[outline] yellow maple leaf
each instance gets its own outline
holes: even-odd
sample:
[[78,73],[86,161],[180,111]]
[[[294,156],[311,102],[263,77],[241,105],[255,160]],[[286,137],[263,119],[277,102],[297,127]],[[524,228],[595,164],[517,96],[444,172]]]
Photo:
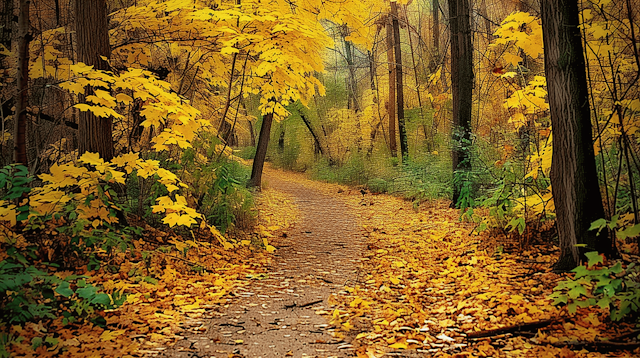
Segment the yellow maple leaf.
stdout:
[[105,330],[100,336],[100,340],[104,342],[111,341],[118,337],[126,332],[126,330],[122,329],[124,330],[119,330],[113,331]]

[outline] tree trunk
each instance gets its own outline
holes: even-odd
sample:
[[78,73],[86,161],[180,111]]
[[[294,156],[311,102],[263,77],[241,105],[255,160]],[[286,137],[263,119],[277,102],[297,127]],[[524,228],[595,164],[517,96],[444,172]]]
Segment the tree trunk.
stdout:
[[452,206],[457,205],[461,195],[461,191],[464,186],[466,178],[465,171],[471,170],[471,164],[469,156],[469,150],[471,135],[472,94],[474,77],[473,70],[473,59],[470,23],[470,13],[469,0],[450,0],[449,5],[451,40],[451,70],[452,92],[452,115],[453,119],[452,132],[453,147],[452,152],[452,164],[454,176],[453,191]]
[[389,92],[387,106],[387,110],[389,117],[389,146],[392,158],[397,156],[396,130],[396,80],[395,61],[393,51],[394,51],[393,28],[390,15],[386,25],[387,38],[386,39],[388,68],[389,73],[388,90]]
[[369,64],[370,85],[370,87],[372,91],[376,91],[376,83],[375,79],[376,71],[376,67],[374,54],[370,51],[367,52],[367,57]]
[[247,119],[250,135],[250,145],[253,147],[257,146],[256,145],[256,141],[254,129],[253,124],[251,120]]
[[397,2],[391,1],[391,7],[392,25],[393,29],[396,78],[396,85],[398,126],[399,132],[401,152],[401,157],[402,161],[408,160],[408,147],[406,130],[405,126],[404,109],[404,99],[403,76],[402,69],[403,71],[402,61],[400,37],[398,11],[397,6]]
[[[555,268],[561,270],[572,269],[582,261],[581,253],[595,250],[607,254],[615,253],[613,243],[604,229],[598,237],[597,231],[589,231],[590,223],[605,216],[597,175],[593,144],[584,57],[578,17],[579,12],[577,0],[543,0],[541,4],[544,46],[545,69],[548,85],[548,94],[553,134],[553,151],[551,171],[551,180],[556,211],[556,226],[558,231],[561,253]],[[586,248],[578,248],[577,244],[586,244]]]
[[[77,48],[78,52],[78,61],[90,65],[99,70],[109,70],[109,63],[100,57],[110,58],[110,49],[108,32],[107,9],[105,0],[88,1],[84,0],[75,0],[75,7]],[[97,152],[105,160],[111,160],[114,154],[111,117],[105,118],[95,116],[89,111],[80,112],[78,136],[79,146],[79,155],[88,152]],[[90,95],[94,90],[88,88],[85,94]]]
[[1,20],[0,24],[2,27],[0,30],[0,43],[4,46],[9,50],[11,50],[11,45],[13,34],[12,28],[13,30],[14,17],[13,13],[14,7],[14,0],[1,0],[0,5],[0,12]]
[[311,125],[311,123],[304,113],[303,114],[301,110],[300,109],[299,114],[305,125],[309,131],[312,136],[314,141],[315,147],[319,153],[320,154],[324,156],[325,153],[323,148],[319,140],[319,138],[313,129]]
[[486,34],[487,42],[490,43],[492,42],[494,38],[493,34],[491,21],[489,17],[487,9],[486,0],[482,0],[480,6],[479,11],[484,20],[484,25]]
[[28,161],[26,148],[27,108],[29,104],[28,88],[29,74],[29,44],[32,38],[29,21],[31,0],[20,0],[19,5],[18,30],[18,66],[16,86],[16,100],[14,122],[14,162],[28,166]]
[[439,0],[432,0],[432,9],[433,27],[432,31],[433,37],[433,52],[432,57],[430,63],[430,71],[433,73],[440,62],[440,49],[439,51],[440,43],[440,24],[439,15],[440,9]]
[[258,140],[258,142],[252,168],[252,172],[250,180],[248,184],[249,187],[254,187],[261,188],[261,179],[270,137],[271,126],[273,121],[273,113],[269,113],[264,116]]
[[348,36],[346,25],[344,25],[343,39],[345,46],[345,56],[348,68],[349,75],[348,80],[348,108],[352,108],[355,112],[359,112],[360,110],[357,93],[357,84],[355,70],[355,65],[353,59],[353,47],[351,42],[346,40],[346,36]]

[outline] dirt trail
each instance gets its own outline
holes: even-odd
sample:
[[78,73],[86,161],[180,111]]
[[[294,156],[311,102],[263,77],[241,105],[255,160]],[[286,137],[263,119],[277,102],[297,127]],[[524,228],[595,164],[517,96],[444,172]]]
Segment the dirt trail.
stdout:
[[265,179],[268,186],[293,196],[301,214],[299,222],[280,237],[270,242],[278,248],[266,279],[253,281],[239,292],[240,296],[228,308],[211,320],[206,333],[188,337],[180,342],[170,351],[165,352],[163,356],[180,357],[314,357],[349,356],[353,354],[349,344],[334,339],[327,321],[324,317],[315,314],[316,310],[326,308],[329,295],[340,291],[341,287],[358,279],[357,270],[365,239],[359,230],[356,217],[345,203],[313,187],[306,182],[294,181],[279,177],[277,171],[267,171]]

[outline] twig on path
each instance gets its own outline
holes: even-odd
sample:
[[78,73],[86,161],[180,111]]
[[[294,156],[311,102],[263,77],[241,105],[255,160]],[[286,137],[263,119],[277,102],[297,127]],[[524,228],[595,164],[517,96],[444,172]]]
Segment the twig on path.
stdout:
[[286,309],[295,308],[295,307],[299,308],[303,308],[317,304],[323,302],[323,299],[318,300],[314,301],[299,305],[295,302],[291,305],[285,304],[284,307]]
[[564,347],[568,347],[575,350],[578,349],[586,349],[590,351],[605,352],[615,351],[620,350],[632,350],[640,347],[640,342],[623,342],[601,341],[588,342],[578,341],[569,341],[567,342],[557,342],[552,344],[553,346],[561,348]]
[[467,332],[467,338],[471,339],[489,337],[500,335],[507,333],[511,333],[524,332],[534,330],[551,325],[555,323],[562,322],[565,318],[559,319],[551,319],[515,325],[494,329],[486,330],[475,332]]

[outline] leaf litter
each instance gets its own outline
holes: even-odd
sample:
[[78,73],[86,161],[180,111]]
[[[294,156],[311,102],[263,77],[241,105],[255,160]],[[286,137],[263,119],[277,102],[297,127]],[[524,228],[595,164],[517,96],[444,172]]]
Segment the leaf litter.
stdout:
[[[599,352],[583,342],[605,342],[638,335],[631,323],[611,323],[606,309],[578,308],[577,314],[569,314],[566,309],[553,305],[548,297],[556,283],[566,277],[551,271],[554,248],[542,245],[518,252],[505,252],[498,239],[487,234],[472,235],[472,225],[460,222],[458,211],[449,208],[447,202],[437,201],[424,204],[415,211],[409,203],[388,195],[372,195],[353,188],[310,181],[297,174],[277,172],[277,176],[300,182],[344,201],[353,211],[366,239],[366,247],[357,279],[346,284],[329,298],[330,307],[313,307],[316,313],[326,318],[329,329],[345,354],[361,357],[379,357],[387,355],[458,357],[628,357],[640,355],[640,349]],[[27,357],[66,356],[134,357],[162,352],[186,335],[203,333],[208,329],[207,320],[223,311],[233,299],[242,300],[243,288],[268,275],[273,256],[269,241],[305,217],[300,215],[291,196],[268,187],[258,199],[259,219],[254,231],[238,234],[238,248],[226,250],[195,235],[187,239],[170,232],[147,230],[144,238],[135,242],[135,250],[121,254],[110,264],[120,268],[115,272],[102,268],[91,275],[93,283],[102,285],[107,293],[118,291],[128,294],[126,303],[117,309],[98,312],[104,320],[103,327],[86,322],[63,325],[62,319],[3,328],[9,335],[22,336],[24,340],[11,342],[9,348],[14,355]],[[59,272],[62,278],[72,272]],[[256,250],[256,244],[268,248]],[[144,256],[153,249],[154,255]]]

